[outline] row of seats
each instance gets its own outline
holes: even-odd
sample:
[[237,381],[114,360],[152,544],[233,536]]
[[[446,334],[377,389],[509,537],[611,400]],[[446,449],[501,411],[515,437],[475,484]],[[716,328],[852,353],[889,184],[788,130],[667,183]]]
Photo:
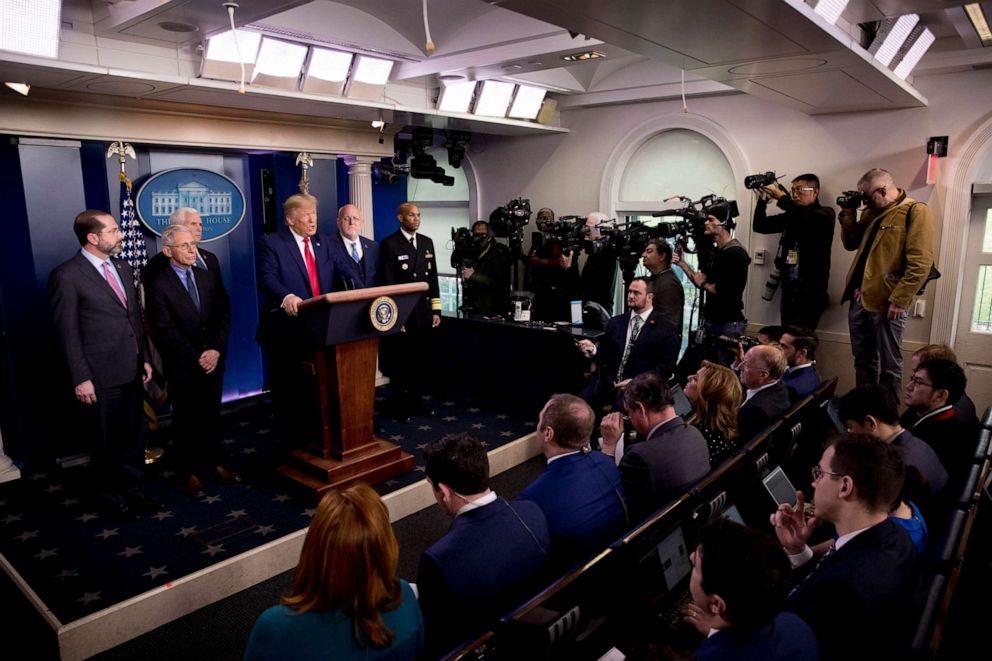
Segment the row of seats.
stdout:
[[680,497],[672,500],[601,552],[565,575],[525,604],[502,619],[498,625],[467,646],[450,654],[447,659],[509,659],[513,658],[596,659],[633,632],[657,628],[659,613],[677,614],[676,604],[688,589],[689,559],[698,530],[715,516],[728,515],[771,530],[768,517],[776,505],[760,482],[772,469],[809,452],[806,447],[819,449],[832,428],[826,408],[838,384],[836,378],[826,382],[813,394],[796,403],[785,415],[743,446],[737,454],[726,460]]
[[924,607],[916,629],[912,646],[915,657],[919,659],[931,659],[937,656],[940,646],[942,632],[964,564],[964,555],[975,526],[982,495],[992,469],[992,406],[985,411],[973,455],[973,462],[966,480],[957,493],[949,494],[950,510],[938,536],[931,539],[927,568],[924,577]]

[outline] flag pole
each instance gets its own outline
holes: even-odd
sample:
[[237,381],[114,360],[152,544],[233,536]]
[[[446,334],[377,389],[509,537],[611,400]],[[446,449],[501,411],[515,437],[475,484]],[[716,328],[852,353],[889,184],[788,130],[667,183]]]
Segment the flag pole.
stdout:
[[[116,156],[119,164],[120,198],[120,227],[123,234],[123,256],[132,268],[135,288],[138,293],[139,305],[144,306],[143,289],[141,285],[142,272],[147,264],[147,248],[137,219],[132,193],[132,182],[126,172],[126,161],[128,157],[136,161],[136,153],[132,145],[122,140],[117,140],[109,146],[106,153],[108,159]],[[164,448],[145,446],[145,464],[155,464],[164,454]],[[153,429],[157,427],[157,417],[154,409],[147,399],[144,402],[144,411],[149,423],[149,427]],[[164,389],[157,396],[150,392],[146,384],[146,393],[159,401],[164,401]],[[156,353],[151,362],[156,363]]]

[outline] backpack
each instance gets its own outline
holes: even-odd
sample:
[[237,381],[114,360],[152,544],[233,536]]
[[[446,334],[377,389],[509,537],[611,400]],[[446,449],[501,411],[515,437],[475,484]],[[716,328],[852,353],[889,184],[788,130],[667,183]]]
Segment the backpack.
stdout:
[[[925,292],[926,287],[928,283],[941,277],[941,274],[932,261],[929,272],[926,277],[920,288],[916,293],[916,296],[922,296]],[[907,211],[906,220],[906,230],[907,238],[912,211],[918,202],[914,202]]]

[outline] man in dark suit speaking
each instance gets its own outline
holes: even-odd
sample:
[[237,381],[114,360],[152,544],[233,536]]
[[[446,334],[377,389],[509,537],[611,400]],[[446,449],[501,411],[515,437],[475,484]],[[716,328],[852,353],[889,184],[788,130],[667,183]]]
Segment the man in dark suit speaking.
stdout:
[[180,225],[167,228],[163,234],[163,252],[168,258],[168,266],[145,283],[146,311],[152,337],[162,356],[164,371],[170,385],[169,393],[173,408],[173,428],[178,467],[184,481],[184,491],[191,496],[204,489],[199,474],[209,471],[228,481],[238,481],[237,475],[223,467],[219,442],[224,361],[230,328],[230,306],[228,296],[214,273],[196,266],[197,252],[193,233]]
[[338,233],[329,238],[330,249],[335,261],[335,282],[334,289],[338,291],[376,287],[378,280],[379,256],[379,247],[376,242],[361,235],[364,224],[362,212],[355,205],[347,204],[339,209],[337,219]]
[[79,252],[52,272],[49,279],[49,295],[56,333],[66,357],[76,399],[84,406],[92,460],[97,473],[95,483],[111,513],[127,518],[133,517],[136,509],[152,508],[156,504],[143,494],[141,485],[144,469],[144,426],[142,418],[142,383],[150,380],[152,369],[149,363],[140,308],[131,269],[125,261],[116,258],[122,248],[122,236],[117,222],[106,212],[87,209],[76,217],[73,228],[81,246]]
[[306,439],[306,429],[299,413],[299,406],[303,396],[298,376],[303,350],[286,342],[279,328],[290,318],[299,314],[298,306],[304,300],[333,290],[335,270],[328,240],[317,233],[317,198],[307,194],[295,194],[287,198],[283,206],[287,229],[264,236],[259,250],[258,263],[259,285],[262,291],[261,316],[257,337],[265,352],[270,386],[280,441],[284,450],[300,446]]

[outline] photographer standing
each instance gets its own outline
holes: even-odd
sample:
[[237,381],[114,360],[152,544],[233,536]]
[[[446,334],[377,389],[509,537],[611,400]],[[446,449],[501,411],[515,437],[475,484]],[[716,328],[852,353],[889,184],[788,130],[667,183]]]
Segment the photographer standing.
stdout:
[[682,333],[684,305],[684,291],[681,281],[672,269],[672,261],[673,251],[671,245],[663,239],[658,238],[649,240],[642,254],[643,265],[651,274],[649,279],[654,297],[654,305],[676,327],[680,338]]
[[598,226],[609,218],[606,214],[599,212],[590,212],[585,221],[586,232],[583,237],[587,244],[589,253],[585,258],[580,274],[579,263],[580,255],[569,253],[561,256],[561,266],[571,274],[571,279],[575,286],[575,296],[583,301],[593,301],[601,305],[608,313],[612,314],[617,266],[617,258],[615,250],[610,245],[601,243],[602,236]]
[[565,280],[566,270],[562,267],[561,260],[563,252],[561,242],[553,235],[552,230],[556,217],[554,211],[549,208],[542,208],[537,212],[536,221],[539,232],[532,233],[532,246],[527,260],[530,274],[529,289],[534,292],[534,308],[532,318],[539,321],[549,321],[568,319],[568,303],[565,293]]
[[[820,186],[818,177],[813,174],[802,174],[792,181],[791,198],[784,188],[776,184],[755,189],[758,200],[755,210],[753,229],[760,234],[782,233],[774,266],[781,275],[781,325],[815,329],[822,314],[828,304],[828,287],[835,214],[832,208],[821,206],[818,200]],[[766,216],[768,198],[773,198],[784,213],[772,216]]]
[[462,271],[465,288],[464,292],[465,306],[477,313],[489,317],[507,314],[509,303],[511,255],[507,247],[493,240],[489,225],[485,220],[473,223],[472,232],[478,238],[482,251],[474,266],[463,266]]
[[[709,257],[697,272],[683,260],[681,252],[674,253],[673,264],[679,265],[690,279],[705,293],[702,307],[705,337],[708,342],[719,336],[739,337],[745,333],[747,322],[743,314],[743,294],[746,284],[750,259],[746,250],[731,234],[735,224],[727,204],[716,204],[706,209],[705,235],[714,239],[715,248],[709,251]],[[730,366],[734,361],[734,353],[731,347],[715,343],[708,356],[723,365]]]
[[[890,173],[882,169],[871,169],[858,182],[858,195],[844,195],[838,201],[842,209],[839,215],[843,244],[846,250],[857,252],[848,274],[842,301],[851,301],[849,311],[849,330],[858,386],[879,383],[889,389],[898,400],[902,383],[902,364],[901,343],[909,308],[926,280],[933,262],[934,224],[929,206],[908,197],[904,191],[896,187]],[[863,201],[867,207],[858,218],[857,209]]]

